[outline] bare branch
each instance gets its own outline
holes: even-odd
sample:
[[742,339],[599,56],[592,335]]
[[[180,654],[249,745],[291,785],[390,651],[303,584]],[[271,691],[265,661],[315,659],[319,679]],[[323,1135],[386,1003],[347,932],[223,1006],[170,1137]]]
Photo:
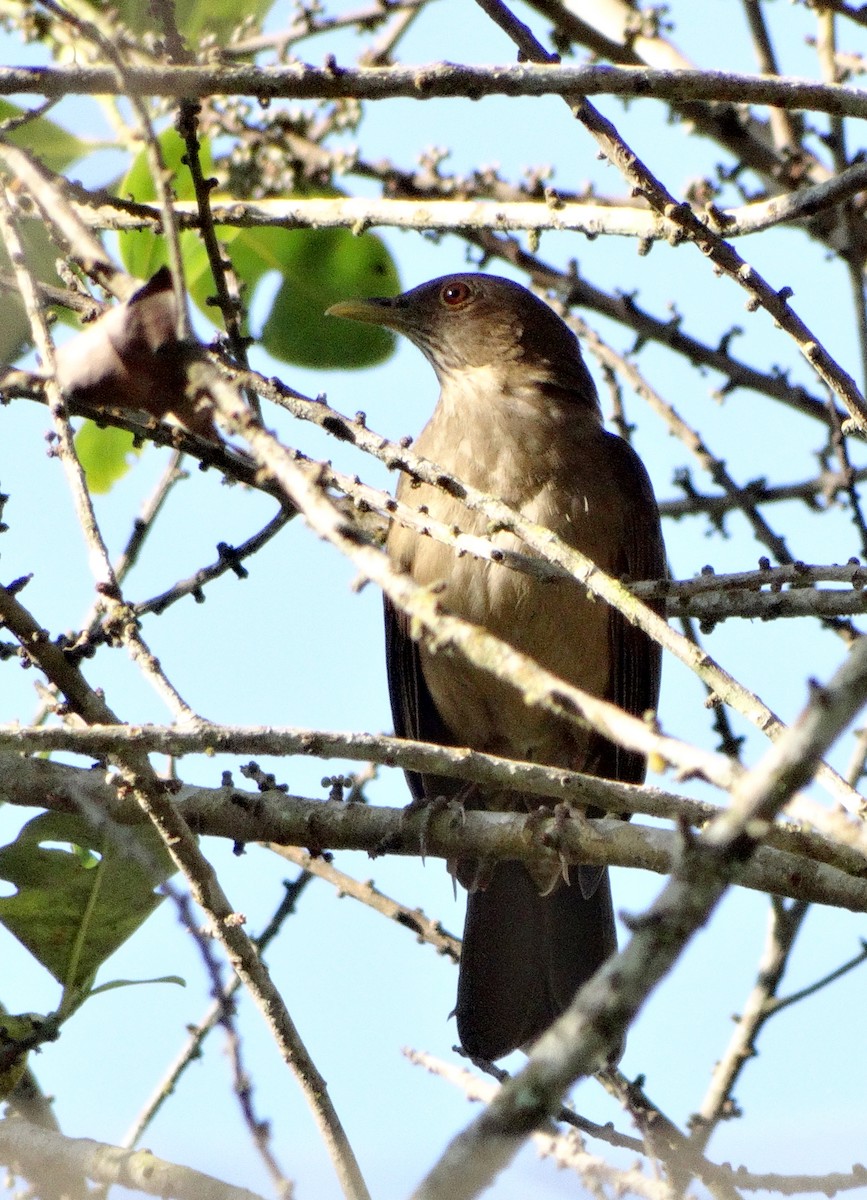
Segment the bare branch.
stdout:
[[[517,201],[426,199],[417,200],[361,197],[321,198],[268,198],[255,201],[217,201],[210,207],[214,224],[240,228],[275,227],[289,228],[350,228],[357,233],[376,226],[440,232],[474,230],[498,232],[535,231],[577,231],[592,237],[603,235],[625,236],[643,240],[670,240],[671,228],[662,217],[646,208],[583,200],[570,201],[552,193],[547,201]],[[734,208],[697,209],[697,217],[730,239],[750,235],[783,224],[803,221],[828,208],[834,207],[867,187],[867,165],[858,162],[823,183],[788,194]],[[112,199],[100,193],[87,203],[80,188],[73,208],[91,229],[130,230],[159,226],[161,213],[152,205]],[[200,211],[195,202],[180,200],[174,206],[180,229],[203,229]]]
[[717,1124],[727,1115],[732,1103],[732,1091],[748,1060],[756,1054],[755,1042],[764,1024],[773,1013],[773,1000],[789,961],[790,954],[807,912],[807,905],[796,903],[787,908],[776,898],[770,904],[767,937],[758,966],[756,982],[748,997],[743,1011],[736,1019],[735,1028],[726,1050],[714,1068],[710,1085],[698,1112],[694,1117],[691,1140],[699,1149],[704,1150]]
[[311,855],[309,851],[289,846],[273,844],[269,847],[281,857],[299,866],[312,877],[320,878],[334,887],[340,897],[348,896],[378,912],[414,934],[418,942],[431,945],[441,954],[457,963],[460,956],[460,940],[446,931],[439,922],[428,917],[419,909],[412,909],[381,892],[371,881],[361,882],[337,868],[323,857]]
[[[576,1127],[566,1131],[554,1133],[537,1131],[532,1138],[541,1156],[552,1159],[557,1167],[572,1169],[593,1196],[601,1198],[609,1194],[608,1188],[616,1196],[635,1195],[651,1200],[668,1200],[669,1192],[664,1182],[653,1178],[637,1166],[625,1169],[614,1168],[599,1157],[588,1153]],[[412,1050],[404,1050],[405,1055],[413,1064],[421,1067],[457,1088],[471,1101],[489,1103],[499,1091],[499,1085],[492,1080],[485,1080],[468,1070],[443,1061],[430,1054]]]
[[87,1139],[72,1139],[19,1119],[0,1120],[0,1160],[16,1174],[29,1178],[34,1175],[40,1179],[48,1161],[61,1180],[82,1176],[105,1186],[121,1185],[147,1195],[182,1200],[263,1200],[256,1193],[227,1183],[189,1168],[160,1159],[148,1150],[132,1151]]
[[[470,812],[452,808],[407,814],[405,809],[306,799],[280,789],[254,794],[229,785],[211,789],[177,783],[172,789],[174,807],[187,826],[197,833],[226,838],[238,845],[257,841],[306,847],[316,854],[326,849],[366,850],[373,855],[389,854],[453,858],[463,855],[544,863],[557,867],[580,862],[631,867],[667,874],[675,869],[683,853],[683,834],[614,819],[590,821],[565,802],[552,813],[550,805],[526,814]],[[749,864],[738,867],[734,877],[741,887],[867,912],[867,889],[863,861],[864,831],[850,848],[793,828],[769,825],[763,832],[764,845]],[[86,811],[89,817],[131,824],[137,817],[133,804],[110,799],[116,785],[87,770],[4,757],[3,798],[14,803],[32,803],[33,789],[51,784],[42,805],[62,811]],[[696,803],[636,787],[633,808],[652,807],[682,818],[681,829],[702,815],[719,821],[725,810],[696,811]],[[593,793],[592,777],[579,777],[578,802],[583,808]],[[628,800],[633,789],[628,785],[609,785]],[[612,807],[618,798],[614,792],[605,798]],[[423,762],[426,756],[412,753],[410,760]]]
[[731,72],[695,70],[657,70],[636,67],[541,65],[531,64],[486,67],[445,64],[364,68],[299,65],[280,67],[127,67],[124,87],[119,87],[115,71],[104,67],[0,68],[0,94],[78,95],[125,94],[126,87],[141,95],[204,98],[214,94],[255,96],[261,99],[331,99],[348,97],[373,100],[401,97],[419,100],[462,97],[477,99],[484,96],[613,95],[683,101],[699,100],[766,105],[793,110],[803,109],[862,118],[867,116],[867,98],[859,89],[823,84],[795,77],[769,77]]

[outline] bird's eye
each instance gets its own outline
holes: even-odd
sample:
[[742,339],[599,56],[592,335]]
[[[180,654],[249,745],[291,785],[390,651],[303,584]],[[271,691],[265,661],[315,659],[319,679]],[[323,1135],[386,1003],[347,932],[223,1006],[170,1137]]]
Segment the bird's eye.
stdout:
[[472,294],[470,287],[465,283],[461,281],[445,284],[441,291],[441,299],[444,304],[449,307],[459,307],[463,305],[471,298]]

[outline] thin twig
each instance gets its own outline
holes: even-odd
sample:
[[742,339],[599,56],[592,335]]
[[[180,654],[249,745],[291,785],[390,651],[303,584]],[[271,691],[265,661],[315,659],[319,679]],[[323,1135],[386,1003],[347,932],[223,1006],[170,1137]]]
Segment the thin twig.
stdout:
[[341,897],[348,896],[378,912],[414,934],[418,942],[432,945],[441,954],[457,963],[460,956],[460,940],[445,930],[439,922],[428,917],[419,909],[412,909],[381,892],[371,881],[361,882],[337,868],[324,857],[311,855],[309,851],[295,847],[273,844],[268,847],[278,855],[300,867],[311,875],[330,883]]
[[[198,924],[187,896],[176,894],[174,898],[181,923],[194,941],[211,982],[211,992],[215,996],[216,1020],[224,1030],[233,1077],[233,1089],[246,1127],[254,1147],[268,1174],[277,1196],[284,1200],[292,1200],[292,1185],[279,1164],[272,1148],[270,1123],[259,1118],[254,1106],[252,1081],[244,1065],[243,1047],[235,1018],[231,987],[224,984],[222,966],[214,950],[212,942]],[[234,974],[233,981],[240,985],[240,977]]]
[[[162,1107],[174,1092],[179,1081],[188,1068],[201,1055],[201,1048],[208,1036],[220,1021],[221,1014],[241,986],[241,979],[234,973],[217,998],[212,1003],[205,1014],[190,1031],[187,1041],[170,1067],[121,1140],[120,1145],[125,1148],[135,1147]],[[261,955],[280,930],[285,919],[293,913],[297,899],[311,877],[307,872],[303,872],[292,885],[285,884],[284,896],[261,935],[254,940]]]
[[748,1060],[756,1054],[755,1042],[764,1024],[774,1012],[773,1000],[788,964],[791,951],[809,907],[804,902],[796,902],[786,907],[779,898],[772,898],[769,910],[769,922],[765,945],[758,966],[756,981],[736,1022],[729,1044],[714,1068],[708,1090],[692,1122],[691,1143],[703,1152],[719,1122],[737,1112],[732,1099],[732,1092]]
[[[759,70],[764,75],[780,75],[779,67],[764,17],[760,0],[743,0],[743,6],[750,29]],[[800,133],[790,112],[779,108],[770,108],[769,121],[777,152],[791,153],[797,150],[803,153]]]
[[766,546],[780,563],[790,563],[794,560],[781,536],[773,531],[756,506],[747,499],[747,493],[732,479],[723,460],[712,453],[699,432],[690,426],[674,407],[655,390],[635,364],[616,352],[580,317],[571,317],[568,322],[596,358],[623,377],[635,393],[664,421],[670,432],[680,440],[711,478],[729,497],[741,497],[741,510],[749,523],[757,540]]

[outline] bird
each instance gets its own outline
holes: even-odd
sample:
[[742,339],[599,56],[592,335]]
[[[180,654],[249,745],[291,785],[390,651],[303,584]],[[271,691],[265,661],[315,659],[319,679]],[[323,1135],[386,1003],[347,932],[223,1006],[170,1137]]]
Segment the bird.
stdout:
[[163,421],[169,415],[190,432],[213,443],[222,444],[211,409],[204,397],[193,398],[188,390],[189,366],[202,358],[205,349],[196,342],[178,339],[178,311],[170,270],[164,265],[125,301],[110,308],[55,351],[57,382],[70,400],[101,408],[140,412]]
[[[333,316],[377,324],[407,337],[426,356],[440,383],[439,399],[414,448],[454,478],[496,497],[589,557],[608,574],[634,580],[664,577],[665,554],[657,505],[646,469],[629,443],[604,429],[598,394],[575,334],[543,299],[508,278],[469,272],[437,278],[394,297],[344,300],[327,310]],[[586,865],[545,877],[517,861],[461,861],[449,865],[468,893],[455,1013],[461,1046],[471,1058],[492,1062],[517,1049],[527,1049],[567,1006],[578,990],[617,948],[608,868]],[[453,549],[394,519],[386,543],[391,560],[419,585],[439,588],[442,607],[506,641],[561,678],[640,717],[658,706],[661,664],[659,644],[571,579],[546,579]],[[527,702],[516,687],[416,636],[407,616],[385,597],[386,666],[396,736],[458,746],[638,784],[645,778],[645,757]],[[458,496],[404,474],[397,489],[398,499],[450,527],[490,538],[503,551],[533,552],[511,531],[493,531],[485,514],[466,509]],[[406,778],[416,805],[454,797],[467,809],[533,812],[542,802],[521,792],[485,788],[409,771]]]

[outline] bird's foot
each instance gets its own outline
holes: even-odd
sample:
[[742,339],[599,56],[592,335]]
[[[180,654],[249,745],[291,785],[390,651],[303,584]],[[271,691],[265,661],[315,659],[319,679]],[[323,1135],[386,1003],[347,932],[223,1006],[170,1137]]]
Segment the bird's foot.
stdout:
[[530,840],[535,840],[551,852],[552,861],[539,864],[529,870],[543,895],[547,895],[562,881],[566,886],[570,886],[570,869],[575,863],[574,855],[569,848],[566,836],[569,823],[582,818],[582,814],[564,802],[551,808],[543,805],[530,812],[525,820],[524,835]]
[[422,863],[426,862],[428,835],[431,822],[438,814],[451,808],[456,798],[439,795],[431,799],[427,797],[413,800],[403,811],[400,823],[403,831],[406,824],[412,820],[416,815],[420,815],[419,843]]
[[556,805],[553,811],[554,827],[552,840],[553,846],[556,850],[560,868],[560,876],[566,886],[570,886],[570,868],[574,860],[566,851],[563,844],[563,836],[567,829],[568,824],[576,819],[583,819],[583,815],[564,801]]

